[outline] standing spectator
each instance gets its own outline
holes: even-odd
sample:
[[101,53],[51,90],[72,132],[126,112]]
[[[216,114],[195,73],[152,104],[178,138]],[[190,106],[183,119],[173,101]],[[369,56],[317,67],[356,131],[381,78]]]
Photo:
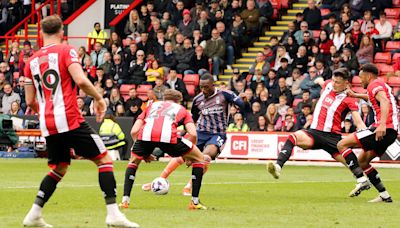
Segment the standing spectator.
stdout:
[[183,46],[179,47],[175,50],[175,57],[177,61],[177,63],[176,68],[178,73],[181,74],[185,71],[190,69],[190,62],[194,54],[194,50],[192,46],[191,40],[188,38],[187,37],[184,41]]
[[155,87],[154,85],[153,91],[155,94],[157,98],[157,100],[163,100],[165,90],[169,88],[168,87],[164,85],[164,82],[162,78],[158,77],[155,82]]
[[259,25],[260,11],[255,6],[255,1],[253,0],[248,0],[246,3],[246,9],[241,12],[241,17],[246,24],[247,32],[251,38],[252,41],[259,33],[258,28],[259,30]]
[[7,5],[8,16],[7,20],[8,28],[10,29],[17,25],[23,18],[23,11],[22,6],[20,1],[16,0],[9,0],[9,2]]
[[229,124],[228,128],[225,130],[228,132],[248,132],[250,130],[247,124],[244,122],[243,117],[241,113],[236,113],[234,116],[234,123]]
[[94,49],[91,53],[90,55],[95,67],[97,67],[103,64],[104,60],[104,54],[106,53],[106,49],[103,48],[103,44],[100,42],[96,42],[94,45]]
[[204,53],[204,50],[202,46],[198,46],[195,48],[195,52],[190,61],[190,66],[189,70],[184,71],[184,75],[189,74],[199,74],[199,76],[203,75],[203,74],[208,72],[209,66],[208,58],[207,57]]
[[225,41],[221,38],[219,33],[217,29],[213,29],[212,32],[212,38],[206,42],[206,46],[204,51],[207,57],[212,61],[213,67],[212,73],[215,81],[216,77],[217,79],[217,75],[219,75],[220,65],[223,64],[223,59],[225,54],[225,50],[226,46],[225,45]]
[[103,46],[108,38],[108,34],[103,30],[102,31],[101,26],[99,22],[96,22],[94,25],[94,29],[90,32],[88,34],[88,42],[90,42],[90,44],[94,44],[96,42],[100,43]]
[[114,81],[118,82],[118,84],[122,84],[129,83],[128,77],[128,73],[127,64],[124,63],[123,64],[121,55],[117,54],[115,54],[113,58],[114,62],[110,70],[110,75]]
[[371,38],[365,35],[364,35],[361,41],[360,47],[356,54],[358,61],[359,65],[363,65],[367,63],[372,63],[373,61],[374,47],[373,42]]
[[216,28],[220,34],[221,38],[225,41],[226,47],[226,59],[227,69],[232,70],[232,65],[234,61],[235,51],[233,44],[234,45],[230,30],[226,28],[225,24],[223,22],[219,22],[216,24]]
[[142,20],[140,19],[139,14],[136,9],[134,9],[130,12],[128,21],[126,23],[124,30],[125,35],[133,37],[135,39],[140,36],[141,33],[145,31],[145,26]]
[[333,43],[337,50],[341,50],[340,49],[344,43],[345,39],[345,34],[343,32],[343,28],[341,23],[337,22],[334,26],[333,31],[330,35],[330,39],[334,42]]
[[11,108],[11,104],[15,101],[17,101],[19,104],[21,101],[21,99],[19,95],[12,90],[12,88],[11,84],[5,84],[3,88],[4,94],[2,98],[2,112],[5,114],[9,113],[9,112]]
[[309,90],[311,94],[311,98],[314,99],[315,99],[319,98],[321,90],[324,85],[324,79],[320,76],[317,75],[317,69],[314,67],[310,67],[308,74],[302,82],[300,86],[302,90]]
[[320,30],[322,18],[320,9],[317,7],[316,6],[314,0],[308,0],[307,3],[308,7],[304,9],[303,13],[304,17],[304,20],[308,23],[309,29],[314,30]]
[[183,97],[183,101],[188,101],[190,98],[183,80],[177,77],[177,72],[175,67],[171,67],[173,68],[170,68],[166,83],[165,81],[165,85],[170,89],[173,89],[178,91],[181,92]]
[[234,19],[231,25],[231,35],[232,37],[235,50],[235,57],[239,58],[242,54],[240,49],[247,48],[249,43],[249,39],[247,34],[247,30],[245,22],[242,20],[241,15],[238,13],[234,15]]

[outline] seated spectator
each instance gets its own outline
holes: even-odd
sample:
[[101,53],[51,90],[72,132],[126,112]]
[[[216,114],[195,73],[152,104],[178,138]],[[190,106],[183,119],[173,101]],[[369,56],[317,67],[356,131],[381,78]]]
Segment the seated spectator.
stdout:
[[[311,105],[307,104],[304,104],[301,110],[301,113],[298,114],[296,120],[296,128],[297,130],[302,129],[304,129],[304,127],[307,122],[307,116],[308,116],[313,113],[311,113]],[[307,125],[306,127],[308,127]]]
[[87,54],[86,48],[84,46],[80,46],[82,47],[79,47],[78,52],[78,59],[81,65],[84,66],[85,60],[91,57]]
[[268,109],[269,105],[273,103],[269,96],[268,90],[264,90],[260,92],[260,96],[258,98],[258,102],[260,103],[261,107],[261,113],[264,114],[267,112],[267,107]]
[[250,130],[247,124],[244,122],[243,117],[241,113],[236,113],[234,117],[234,123],[229,124],[229,125],[226,131],[229,132],[248,132]]
[[335,53],[332,57],[332,61],[330,65],[331,65],[330,68],[331,72],[335,71],[335,70],[340,68],[343,67],[344,67],[344,65],[341,61],[341,58],[339,53]]
[[140,35],[140,42],[137,43],[137,46],[138,50],[143,50],[146,55],[151,54],[149,53],[153,54],[156,53],[155,48],[155,46],[152,40],[149,39],[149,34],[147,31],[143,31]]
[[155,85],[153,89],[153,91],[155,95],[157,98],[157,100],[161,100],[163,99],[165,90],[169,88],[168,87],[164,85],[164,82],[162,78],[161,77],[157,77],[156,82],[155,80]]
[[325,56],[320,53],[320,49],[319,49],[318,45],[315,44],[311,46],[311,52],[309,56],[308,54],[308,61],[309,59],[308,67],[313,66],[316,64],[316,61],[323,60],[325,59]]
[[115,87],[111,89],[111,91],[109,99],[109,109],[114,113],[116,112],[116,108],[118,104],[124,105],[124,102],[123,97],[122,97],[118,88]]
[[363,34],[366,34],[368,31],[368,23],[373,23],[373,18],[371,10],[366,10],[365,12],[364,10],[364,15],[361,21],[360,29]]
[[[22,64],[21,62],[19,70],[19,75],[22,76],[24,75],[24,69],[27,62],[29,58],[29,57],[28,55],[24,55],[22,60]],[[14,76],[13,79],[15,82]]]
[[274,68],[274,70],[278,71],[281,66],[281,59],[285,58],[290,65],[292,61],[292,60],[289,54],[286,50],[284,46],[279,46],[277,49],[276,57],[274,63],[275,63]]
[[249,88],[251,88],[253,92],[254,93],[255,93],[257,85],[260,84],[265,84],[265,79],[260,69],[257,69],[255,74],[252,78],[249,84]]
[[290,77],[290,76],[292,72],[292,68],[289,64],[288,61],[289,60],[285,58],[281,58],[280,62],[280,66],[277,71],[277,77],[280,78],[286,78]]
[[125,62],[125,53],[123,51],[122,47],[120,46],[116,43],[112,43],[111,45],[110,52],[110,53],[113,59],[114,55],[119,54],[121,57],[122,62]]
[[308,57],[309,56],[313,53],[312,52],[311,48],[315,45],[315,41],[314,40],[310,35],[308,31],[305,31],[303,34],[303,43],[300,45],[306,47]]
[[154,91],[152,90],[148,90],[146,96],[147,94],[147,101],[143,103],[141,107],[142,111],[146,110],[146,108],[152,104],[154,102],[158,101],[157,97]]
[[79,97],[77,97],[77,100],[78,108],[82,116],[89,116],[91,115],[90,112],[89,106],[86,106],[83,98]]
[[326,32],[326,34],[329,38],[329,36],[333,31],[334,24],[337,22],[337,19],[335,14],[330,14],[328,19],[328,23],[325,25],[324,26],[322,30],[325,30]]
[[183,97],[183,101],[188,101],[190,98],[189,94],[183,81],[183,80],[177,77],[177,72],[175,68],[176,67],[172,67],[169,72],[167,79],[164,84],[170,89],[173,89],[178,91],[181,92]]
[[226,61],[227,69],[232,70],[232,65],[234,61],[235,51],[233,40],[231,34],[230,29],[226,28],[225,24],[223,22],[219,22],[216,24],[216,28],[217,30],[220,34],[221,38],[225,41],[226,51],[225,55],[226,57]]
[[125,58],[124,58],[126,63],[129,63],[133,61],[134,60],[136,60],[136,54],[138,50],[137,45],[136,43],[132,43],[127,47],[129,48],[125,51],[124,52]]
[[142,84],[146,81],[146,77],[145,73],[148,67],[146,62],[145,61],[144,56],[144,51],[140,50],[136,52],[136,55],[137,59],[133,61],[129,64],[129,68],[128,72],[129,78],[127,81],[122,81],[121,85],[122,84],[133,84],[138,85]]
[[383,51],[383,47],[382,42],[385,42],[391,38],[392,34],[393,28],[391,24],[386,18],[386,14],[385,12],[381,12],[379,16],[379,21],[375,26],[379,33],[379,35],[373,35],[372,37],[377,45],[378,45],[379,51]]
[[271,69],[268,72],[268,76],[266,77],[265,84],[268,91],[272,91],[277,90],[279,86],[278,85],[278,80],[277,75],[275,70]]
[[344,13],[341,14],[341,21],[343,25],[343,31],[344,33],[348,33],[352,31],[354,21],[350,19],[350,14],[344,12]]
[[234,123],[234,117],[236,113],[239,113],[239,111],[237,107],[233,105],[231,107],[230,105],[228,116],[228,120],[227,124],[228,126],[233,123]]
[[400,40],[400,22],[394,27],[393,32],[393,40],[398,41]]
[[324,79],[320,76],[317,75],[317,71],[315,67],[310,67],[308,74],[304,79],[301,84],[300,86],[303,91],[305,90],[309,90],[311,95],[312,100],[313,99],[315,99],[319,98],[321,90],[324,85]]
[[301,74],[303,74],[307,72],[307,68],[308,60],[307,51],[306,47],[302,46],[300,46],[298,50],[297,54],[293,62],[293,66],[300,70]]
[[258,118],[257,125],[255,129],[251,128],[251,131],[259,131],[263,132],[267,131],[267,120],[265,116],[263,115],[259,115]]
[[161,64],[164,68],[164,72],[168,72],[170,68],[175,67],[176,67],[177,64],[176,55],[173,51],[172,44],[171,42],[167,41],[164,46],[164,51],[160,59],[160,66]]
[[[295,31],[297,31],[301,29],[301,24],[304,20],[304,16],[303,13],[299,12],[300,13],[296,13],[295,18],[296,19],[292,22],[295,24]],[[308,25],[307,26],[308,28]]]
[[298,114],[302,112],[303,106],[308,106],[313,107],[313,102],[311,98],[310,91],[308,90],[303,90],[302,97],[302,101],[298,103],[294,111],[295,111],[295,114]]
[[296,40],[298,45],[302,44],[304,41],[303,36],[304,38],[304,32],[307,31],[309,32],[310,36],[310,37],[314,37],[313,34],[313,33],[308,27],[308,23],[306,21],[302,21],[300,26],[300,30],[296,31],[296,34],[295,32],[294,36]]
[[212,75],[213,73],[214,79],[214,81],[219,73],[219,72],[221,64],[223,64],[223,59],[225,54],[225,50],[226,46],[225,45],[225,41],[221,38],[219,33],[217,29],[213,29],[212,32],[212,38],[206,42],[206,46],[204,51],[207,57],[212,60],[213,66]]
[[124,30],[125,35],[133,37],[134,39],[139,36],[144,30],[145,32],[145,26],[143,22],[139,17],[138,11],[134,9],[130,12],[128,21],[126,23]]
[[176,48],[174,52],[175,52],[175,58],[177,61],[176,69],[178,73],[182,74],[185,71],[190,69],[190,61],[194,55],[194,50],[192,46],[191,41],[189,38],[185,38],[183,46]]
[[116,106],[116,110],[115,115],[117,117],[121,117],[125,116],[125,110],[123,105],[119,104]]
[[276,104],[276,107],[279,115],[283,117],[284,116],[285,116],[289,107],[287,104],[288,103],[287,101],[287,97],[285,95],[281,95],[279,98],[279,103]]
[[255,75],[257,68],[259,71],[260,69],[263,76],[267,75],[269,70],[270,70],[270,65],[267,61],[266,63],[264,55],[262,52],[258,52],[256,56],[255,62],[250,66],[249,70],[249,74]]
[[358,59],[357,58],[355,54],[349,49],[345,48],[344,50],[343,48],[342,58],[342,62],[344,67],[345,67],[351,72],[352,76],[358,75],[359,67]]
[[314,30],[319,30],[321,25],[322,18],[320,9],[317,7],[316,6],[314,0],[308,0],[307,3],[308,7],[304,9],[303,13],[304,17],[304,21],[305,21],[308,23],[309,29]]
[[275,58],[275,53],[273,51],[271,46],[267,44],[267,45],[264,46],[262,53],[264,56],[264,60],[271,65],[269,67],[273,66]]
[[295,24],[293,22],[289,22],[288,26],[288,30],[283,33],[279,42],[280,45],[286,45],[288,43],[288,39],[290,36],[294,36],[295,32],[296,32],[295,28]]
[[367,25],[367,30],[364,34],[370,37],[371,38],[372,38],[379,35],[379,31],[375,28],[375,24],[372,22],[368,22]]
[[315,64],[315,65],[317,72],[317,76],[321,76],[324,80],[328,80],[332,78],[332,71],[331,71],[328,66],[327,68],[325,62],[322,60],[317,60]]
[[[21,59],[20,58],[20,54],[21,52],[19,48],[19,43],[17,42],[13,42],[11,45],[11,49],[8,54],[7,58],[5,60],[6,64],[7,62],[8,64],[12,70],[18,68],[20,60],[23,60]],[[4,62],[4,58],[3,53],[0,53],[0,62]]]
[[7,84],[9,83],[5,84],[3,88],[4,94],[2,97],[2,110],[3,114],[5,114],[9,113],[11,108],[11,104],[16,101],[16,102],[20,103],[21,101],[19,94],[15,93],[12,89],[12,88],[11,84]]
[[348,48],[346,49],[350,49],[351,51],[355,53],[358,49],[358,48],[354,43],[352,35],[349,33],[348,32],[345,36],[345,41],[343,45],[342,46],[342,50]]
[[256,89],[254,93],[254,98],[255,96],[256,100],[258,100],[262,91],[266,91],[267,89],[265,88],[265,84],[263,83],[259,83],[256,85]]
[[107,50],[103,48],[103,44],[101,42],[97,42],[94,44],[94,48],[90,55],[90,56],[95,67],[97,67],[103,64],[104,62],[104,55],[106,51]]
[[119,84],[130,84],[131,82],[129,76],[128,78],[128,73],[127,64],[126,64],[122,62],[122,58],[119,54],[115,54],[113,58],[114,59],[114,63],[111,68],[110,71],[110,75],[114,81],[115,81]]
[[333,32],[330,34],[330,38],[333,42],[333,43],[337,50],[339,50],[342,46],[344,44],[345,38],[345,34],[343,31],[343,27],[341,23],[337,22],[336,22],[333,28]]
[[15,101],[11,103],[11,107],[8,113],[7,113],[8,115],[19,116],[24,116],[25,114],[26,113],[22,110],[18,101]]
[[204,49],[206,41],[202,35],[199,29],[197,28],[196,27],[193,31],[192,39],[193,47],[202,46]]
[[[96,22],[94,25],[94,29],[90,32],[89,33],[87,37],[88,37],[88,42],[91,44],[99,43],[103,46],[108,38],[108,34],[103,30],[102,31],[101,26],[99,22]],[[92,61],[95,62],[96,64],[96,61]]]
[[87,72],[88,78],[93,84],[96,80],[96,68],[93,64],[91,58],[86,58],[84,62],[83,68],[84,72]]
[[281,127],[282,132],[295,132],[296,130],[296,128],[293,117],[292,115],[287,114],[285,117],[285,121],[283,123],[282,129]]
[[356,127],[353,124],[351,120],[347,119],[344,122],[344,127],[342,127],[341,132],[344,133],[352,133],[356,131]]
[[202,10],[200,13],[199,17],[196,22],[195,27],[195,29],[199,30],[202,38],[206,40],[210,38],[211,36],[211,32],[212,28],[211,24],[209,20],[208,13],[206,10]]
[[243,112],[247,113],[251,112],[251,104],[255,102],[257,99],[254,95],[253,91],[249,88],[247,88],[243,94],[239,94],[239,98],[240,97],[243,99],[245,108],[244,109],[245,111]]
[[250,113],[246,113],[246,122],[248,125],[250,129],[255,129],[257,128],[258,118],[261,114],[262,115],[261,111],[261,107],[260,103],[256,102],[255,101],[252,105],[252,109]]
[[[310,114],[306,116],[306,122],[303,127],[303,129],[309,130],[311,126],[313,118],[312,114]],[[299,130],[298,128],[297,130]]]
[[374,114],[371,108],[368,104],[364,103],[361,106],[361,117],[366,126],[367,128],[375,122],[374,118]]
[[245,23],[246,24],[247,32],[252,40],[254,38],[259,34],[258,27],[259,29],[259,23],[260,11],[255,6],[255,1],[253,0],[248,0],[246,3],[246,9],[244,9],[241,13],[241,17]]
[[142,112],[141,106],[138,106],[138,104],[132,104],[132,105],[128,107],[130,108],[126,110],[125,115],[125,116],[129,117],[133,117],[134,118],[133,123],[135,122],[138,117]]
[[301,97],[302,91],[300,87],[301,83],[303,79],[301,73],[299,69],[295,68],[292,72],[291,77],[289,77],[286,79],[286,83],[290,89],[293,96],[297,98]]
[[25,87],[24,89],[25,82],[25,78],[24,76],[20,76],[17,81],[17,85],[14,88],[14,92],[20,96],[21,100],[19,104],[24,113],[25,112],[27,107],[26,105],[25,94]]
[[295,36],[289,36],[287,40],[287,44],[285,44],[285,48],[289,54],[290,57],[294,60],[297,54],[299,46],[297,43],[297,42],[294,37]]
[[281,128],[281,126],[277,126],[276,124],[278,120],[280,117],[277,111],[275,104],[269,104],[269,105],[266,112],[266,116],[268,124],[270,124],[275,126],[275,130],[280,130]]
[[359,65],[363,65],[367,63],[371,63],[373,62],[374,46],[373,42],[371,38],[365,35],[364,35],[361,42],[360,47],[356,54],[356,56],[358,60]]
[[184,75],[189,74],[199,74],[199,76],[203,75],[203,74],[208,72],[209,66],[208,58],[207,57],[204,53],[204,50],[202,46],[197,46],[195,49],[194,55],[192,57],[189,63],[190,63],[190,67],[189,69],[184,71]]
[[117,44],[118,47],[121,47],[121,51],[123,48],[123,46],[121,38],[118,34],[119,33],[113,32],[112,31],[110,39],[106,42],[104,46],[107,50],[107,51],[112,52],[111,48],[113,43]]
[[4,75],[5,79],[8,83],[13,83],[13,74],[10,70],[10,69],[9,65],[5,62],[1,62],[0,65],[0,73],[2,73]]
[[277,36],[274,35],[270,37],[269,42],[272,49],[275,55],[276,55],[278,47],[279,47],[279,40]]
[[[161,27],[159,19],[155,16],[155,18],[151,20],[151,27],[149,33],[149,40],[150,40],[156,43],[158,42],[157,33],[159,31],[161,31]],[[156,11],[151,14],[157,15]],[[154,52],[157,53],[157,51]]]
[[184,36],[185,37],[189,37],[189,39],[192,35],[192,32],[194,29],[196,25],[196,22],[192,20],[191,15],[190,17],[190,12],[188,9],[184,9],[182,14],[183,18],[183,19],[177,26],[179,30]]
[[160,18],[160,23],[161,27],[164,31],[167,30],[168,26],[172,24],[173,22],[171,20],[171,16],[170,12],[166,11],[164,12],[163,12],[161,20]]
[[157,60],[154,60],[152,63],[150,69],[149,67],[145,73],[146,77],[147,75],[147,79],[146,81],[154,86],[157,78],[163,78],[164,76],[164,71],[162,67],[160,66],[159,65]]
[[274,103],[278,103],[280,101],[280,97],[284,95],[286,99],[286,103],[284,104],[291,105],[293,101],[293,96],[290,89],[287,87],[285,78],[279,78],[278,81],[278,89],[274,90],[271,91],[272,97],[272,99]]
[[104,55],[103,59],[103,63],[98,67],[101,67],[103,70],[105,75],[108,76],[110,75],[110,72],[113,65],[113,58],[112,58],[110,53],[109,52],[105,52]]

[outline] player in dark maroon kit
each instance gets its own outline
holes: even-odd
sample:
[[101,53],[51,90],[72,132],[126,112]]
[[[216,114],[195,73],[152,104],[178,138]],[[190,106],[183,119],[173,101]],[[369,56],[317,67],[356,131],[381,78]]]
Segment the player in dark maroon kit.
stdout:
[[[189,205],[189,209],[196,210],[206,210],[207,208],[201,204],[198,197],[200,190],[205,162],[203,155],[196,145],[194,144],[197,140],[196,128],[191,115],[184,107],[178,104],[182,99],[182,94],[178,91],[169,89],[164,92],[164,101],[153,102],[138,118],[131,130],[131,134],[135,142],[132,148],[132,155],[126,170],[124,188],[124,194],[121,207],[127,208],[130,202],[130,194],[135,179],[136,171],[142,160],[149,162],[153,158],[151,154],[156,147],[173,157],[178,157],[182,156],[184,160],[192,164],[192,180],[193,184],[192,199]],[[178,137],[177,128],[180,125],[184,125],[188,134],[188,139]]]
[[[314,111],[312,123],[309,130],[299,130],[289,136],[288,140],[285,143],[280,152],[276,163],[270,162],[267,165],[268,170],[274,178],[278,179],[283,166],[292,154],[293,146],[298,146],[304,149],[322,149],[329,153],[334,159],[346,165],[345,161],[337,149],[337,144],[341,139],[341,124],[348,112],[351,112],[354,121],[358,129],[363,129],[365,126],[358,112],[358,104],[355,98],[350,97],[346,95],[346,90],[350,84],[350,74],[346,68],[339,68],[333,72],[332,82],[328,83],[322,92]],[[359,182],[365,182],[366,180],[361,169],[350,169]]]
[[[399,125],[398,112],[395,99],[392,93],[391,87],[378,78],[378,68],[373,64],[364,64],[360,72],[360,77],[362,85],[367,90],[367,94],[358,94],[348,91],[350,96],[363,99],[370,102],[375,114],[375,123],[368,129],[363,130],[347,136],[338,143],[338,148],[345,159],[349,167],[353,169],[361,167],[366,175],[368,176],[369,180],[379,192],[379,196],[368,202],[392,202],[391,198],[383,184],[376,169],[370,165],[371,160],[378,156],[382,156],[386,150],[397,139]],[[364,150],[357,159],[351,148],[356,148],[360,146]],[[352,193],[358,193],[364,190],[364,185],[358,183]],[[354,194],[356,197],[358,194]]]
[[125,227],[140,227],[135,223],[131,222],[120,212],[116,202],[116,184],[113,172],[113,164],[101,139],[97,134],[84,120],[79,111],[76,100],[76,96],[78,87],[95,99],[94,107],[96,112],[96,119],[99,123],[105,115],[106,104],[102,97],[86,77],[79,62],[77,53],[72,46],[61,44],[63,36],[63,26],[62,21],[58,16],[54,15],[41,20],[41,33],[43,37],[44,46],[29,59],[25,68],[25,81],[26,101],[30,108],[39,114],[40,126],[42,134],[46,139],[48,151],[48,163],[51,170],[42,181],[35,202],[23,221],[23,225],[27,227],[54,227],[46,223],[42,217],[42,208],[49,199],[65,174],[70,163],[70,149],[74,149],[76,154],[91,160],[97,165],[99,173],[99,183],[107,205],[107,211],[106,224],[110,226]]

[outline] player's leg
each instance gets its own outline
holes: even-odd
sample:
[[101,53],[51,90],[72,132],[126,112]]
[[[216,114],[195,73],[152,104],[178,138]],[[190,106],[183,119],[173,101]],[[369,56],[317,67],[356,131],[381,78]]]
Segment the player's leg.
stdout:
[[57,135],[54,135],[46,137],[48,152],[48,164],[51,169],[49,173],[44,177],[41,183],[35,200],[30,210],[23,220],[23,225],[29,227],[53,227],[52,225],[48,224],[43,220],[42,215],[42,209],[45,204],[50,198],[56,189],[57,185],[61,180],[67,171],[68,166],[70,163],[70,151],[64,144],[63,140],[61,140],[62,136]]
[[123,208],[128,208],[130,203],[130,196],[131,192],[135,179],[137,170],[141,161],[141,159],[140,159],[133,154],[132,155],[130,159],[125,172],[124,185],[124,190],[123,194],[122,203],[119,205]]
[[289,136],[281,150],[278,156],[276,163],[272,163],[272,162],[267,163],[267,167],[268,171],[274,178],[278,179],[280,175],[280,172],[284,165],[289,159],[295,146],[298,146],[304,149],[308,149],[312,148],[314,144],[314,140],[311,134],[309,134],[305,131],[301,130],[289,135]]
[[192,166],[192,199],[190,204],[189,205],[189,209],[199,209],[203,210],[207,209],[205,206],[200,203],[199,196],[202,180],[202,179],[204,172],[205,162],[203,157],[204,157],[200,150],[195,146],[194,146],[192,150],[188,153],[183,156],[184,159],[191,162]]
[[350,134],[338,142],[338,149],[341,154],[346,161],[347,166],[351,170],[353,174],[357,179],[357,183],[355,188],[350,192],[349,196],[351,197],[358,196],[363,190],[367,190],[371,187],[367,179],[364,175],[363,171],[359,164],[357,157],[354,153],[351,148],[356,148],[361,146],[361,142],[357,135],[364,136],[364,140],[369,140],[369,138],[374,137],[373,132],[367,129],[368,130],[361,131],[354,134]]

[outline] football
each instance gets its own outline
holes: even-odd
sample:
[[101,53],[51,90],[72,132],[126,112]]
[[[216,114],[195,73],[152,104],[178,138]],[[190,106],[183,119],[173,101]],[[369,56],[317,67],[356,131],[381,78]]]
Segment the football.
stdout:
[[168,193],[169,189],[169,183],[167,179],[161,177],[157,177],[159,178],[154,179],[151,184],[151,188],[152,192],[153,192],[157,195],[164,195]]

